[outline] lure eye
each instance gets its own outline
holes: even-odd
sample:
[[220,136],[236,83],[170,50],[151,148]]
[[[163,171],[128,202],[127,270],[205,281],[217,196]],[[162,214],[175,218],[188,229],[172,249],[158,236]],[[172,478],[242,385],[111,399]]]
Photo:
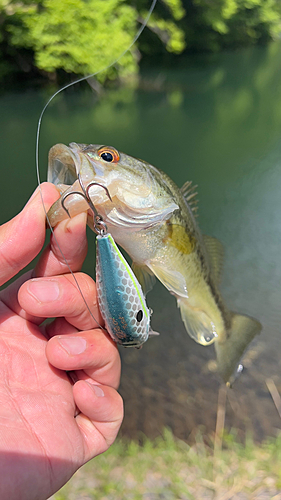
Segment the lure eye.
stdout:
[[113,148],[109,147],[102,147],[98,152],[99,157],[103,159],[105,161],[111,163],[116,163],[119,161],[120,157],[120,156],[117,150]]
[[137,322],[138,322],[140,323],[143,318],[143,311],[141,310],[139,310],[136,316]]

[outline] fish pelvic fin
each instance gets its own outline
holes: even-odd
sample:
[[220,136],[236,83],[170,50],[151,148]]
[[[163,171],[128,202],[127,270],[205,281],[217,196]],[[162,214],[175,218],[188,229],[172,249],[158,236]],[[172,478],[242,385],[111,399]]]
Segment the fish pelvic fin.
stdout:
[[164,286],[173,294],[177,296],[188,297],[186,282],[184,276],[179,272],[174,270],[174,268],[169,268],[164,264],[160,262],[154,261],[148,261],[147,265],[149,268]]
[[150,269],[145,265],[141,266],[135,263],[132,263],[132,269],[140,284],[142,288],[144,295],[145,295],[150,291],[151,291],[156,281],[156,279],[154,275]]
[[178,298],[178,306],[180,309],[182,319],[184,323],[186,329],[190,337],[198,343],[202,345],[209,345],[213,343],[216,339],[218,337],[214,323],[210,319],[208,315],[202,310],[194,309],[188,305],[187,301],[180,298]]
[[234,313],[233,312],[231,328],[226,339],[220,341],[219,339],[215,342],[215,346],[217,358],[217,368],[219,373],[228,386],[234,381],[238,366],[242,356],[252,340],[253,340],[255,336],[261,332],[262,326],[257,320],[248,316]]

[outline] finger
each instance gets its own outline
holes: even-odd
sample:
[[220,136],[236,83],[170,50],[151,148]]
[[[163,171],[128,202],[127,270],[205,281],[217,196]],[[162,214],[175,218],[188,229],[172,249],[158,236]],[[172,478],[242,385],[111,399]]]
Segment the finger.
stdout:
[[[22,269],[38,254],[42,247],[45,239],[45,213],[39,189],[37,189],[22,211],[10,221],[0,227],[0,286],[18,273]],[[44,204],[47,210],[57,199],[59,194],[53,185],[45,182],[41,187]]]
[[86,380],[91,379],[100,384],[104,384],[114,388],[118,388],[120,382],[121,368],[120,358],[116,344],[105,332],[98,329],[86,331],[75,333],[71,335],[61,335],[51,338],[48,342],[46,348],[46,355],[50,364],[61,370],[68,371],[79,371],[83,370],[84,376],[79,373],[79,377]]
[[64,317],[58,317],[60,318],[56,318],[51,322],[46,324],[42,327],[44,331],[45,335],[45,337],[49,339],[55,336],[60,335],[70,335],[78,332],[78,329],[66,321]]
[[[14,281],[0,292],[0,300],[11,310],[17,315],[25,318],[26,319],[33,319],[23,310],[18,301],[18,291],[21,286],[25,281],[29,280],[32,276],[32,270],[22,275],[16,280]],[[41,318],[40,322],[44,320]]]
[[42,318],[60,317],[65,317],[70,324],[81,330],[86,330],[99,326],[103,326],[103,321],[98,308],[96,290],[96,286],[91,277],[83,273],[76,273],[75,276],[69,274],[47,278],[34,278],[24,283],[19,290],[18,299],[20,306],[31,316],[33,316],[33,321],[38,325]]
[[85,439],[85,451],[86,461],[99,454],[105,452],[115,439],[123,419],[123,404],[121,396],[112,388],[102,385],[96,385],[82,381],[78,381],[73,388],[74,401],[81,412],[76,418],[77,425],[80,427]]
[[44,251],[35,269],[35,276],[51,276],[59,274],[69,273],[70,271],[74,272],[81,269],[82,265],[87,253],[86,227],[87,217],[86,213],[82,213],[74,217],[60,222],[54,229],[50,239],[50,243]]

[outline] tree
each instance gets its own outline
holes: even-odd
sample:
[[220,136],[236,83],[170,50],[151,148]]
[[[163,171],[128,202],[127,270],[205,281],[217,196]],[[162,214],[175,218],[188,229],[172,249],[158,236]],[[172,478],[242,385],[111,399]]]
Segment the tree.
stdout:
[[[224,47],[244,45],[260,42],[266,42],[279,36],[281,29],[281,5],[279,0],[211,0],[183,0],[184,5],[187,11],[184,30],[187,36],[187,44],[188,48],[210,50],[218,50]],[[192,16],[188,15],[191,10]]]
[[[35,65],[41,70],[52,73],[59,69],[69,72],[84,75],[98,72],[104,68],[108,68],[97,76],[100,81],[137,74],[139,54],[135,45],[119,60],[120,55],[130,46],[139,27],[139,22],[147,15],[147,0],[140,10],[124,0],[50,0],[28,1],[18,3],[12,0],[0,0],[0,11],[6,15],[6,29],[10,36],[9,42],[14,47],[31,49],[34,53]],[[176,26],[174,19],[178,19],[184,15],[181,0],[165,0],[166,8],[168,14],[166,19],[159,18],[156,14],[150,19],[149,25],[158,35],[169,51],[178,53],[184,49],[184,35],[182,30]],[[108,67],[117,59],[113,66]]]

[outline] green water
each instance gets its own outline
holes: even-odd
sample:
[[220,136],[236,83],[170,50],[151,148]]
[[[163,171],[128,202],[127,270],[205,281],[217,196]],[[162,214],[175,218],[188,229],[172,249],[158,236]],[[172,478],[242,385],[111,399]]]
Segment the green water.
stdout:
[[[254,48],[214,56],[189,59],[182,67],[169,71],[159,68],[144,72],[140,88],[134,91],[123,88],[106,92],[98,98],[86,85],[70,89],[57,97],[46,112],[41,130],[40,153],[40,171],[42,180],[46,179],[48,149],[56,143],[82,142],[112,145],[124,152],[148,161],[168,173],[179,186],[189,179],[199,186],[199,223],[203,232],[218,237],[225,247],[225,261],[222,289],[226,302],[231,309],[254,316],[263,323],[263,331],[246,360],[246,369],[229,395],[227,406],[227,426],[235,425],[243,430],[250,428],[259,437],[274,433],[281,423],[265,382],[270,376],[281,392],[280,361],[281,307],[281,240],[281,45],[276,43],[264,48]],[[204,348],[195,344],[186,334],[173,298],[159,284],[147,298],[154,311],[152,325],[162,336],[150,340],[141,351],[122,350],[123,372],[121,391],[125,399],[126,415],[122,430],[129,435],[136,435],[140,430],[153,437],[164,425],[170,425],[176,434],[185,438],[199,425],[214,430],[219,379],[210,369],[214,355],[213,348]],[[27,89],[0,95],[1,137],[1,222],[5,222],[20,210],[36,186],[35,161],[35,137],[38,118],[50,92]],[[89,254],[85,266],[86,272],[94,275],[93,262]],[[90,254],[94,253],[94,243],[91,237]]]

